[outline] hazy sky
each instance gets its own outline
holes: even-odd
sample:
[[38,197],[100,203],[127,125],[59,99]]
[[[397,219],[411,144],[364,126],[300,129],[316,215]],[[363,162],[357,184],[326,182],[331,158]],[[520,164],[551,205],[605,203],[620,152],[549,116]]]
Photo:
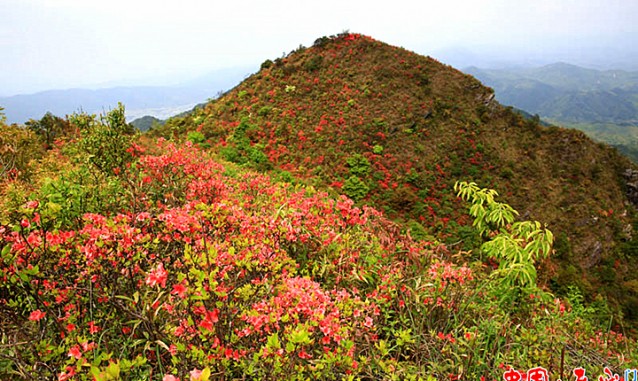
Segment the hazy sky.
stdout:
[[146,80],[165,78],[166,83],[220,68],[240,65],[256,67],[264,60],[278,57],[302,44],[309,47],[317,37],[335,34],[347,29],[424,54],[434,55],[449,48],[466,48],[479,55],[501,51],[529,60],[553,52],[596,53],[598,48],[622,53],[638,43],[638,0],[510,0],[362,1],[329,0],[323,1],[287,0],[274,2],[241,0],[219,1],[180,0],[176,1],[146,0],[0,0],[0,96],[56,88],[95,85],[102,83],[142,83]]

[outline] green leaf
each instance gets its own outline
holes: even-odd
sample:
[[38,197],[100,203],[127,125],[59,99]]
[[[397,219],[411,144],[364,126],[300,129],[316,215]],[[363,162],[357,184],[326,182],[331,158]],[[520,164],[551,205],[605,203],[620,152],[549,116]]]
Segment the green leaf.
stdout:
[[289,339],[292,343],[297,344],[306,345],[310,343],[311,341],[308,331],[303,327],[301,327],[292,332],[289,338]]
[[267,348],[272,349],[280,349],[281,347],[281,345],[277,333],[273,333],[275,334],[270,335],[267,340]]
[[211,373],[211,371],[209,367],[207,367],[203,369],[201,374],[199,378],[198,377],[198,381],[208,381],[210,377]]
[[106,370],[106,374],[107,380],[116,380],[120,378],[120,367],[118,363],[114,362],[112,362],[107,366]]

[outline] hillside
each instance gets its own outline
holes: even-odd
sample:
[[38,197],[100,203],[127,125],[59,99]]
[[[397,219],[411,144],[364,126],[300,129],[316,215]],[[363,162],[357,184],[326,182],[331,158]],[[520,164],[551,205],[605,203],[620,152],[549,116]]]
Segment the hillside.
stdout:
[[156,126],[161,126],[165,121],[159,119],[148,115],[131,121],[130,124],[134,127],[143,132],[148,130]]
[[[319,39],[313,47],[297,49],[285,57],[263,63],[262,69],[225,95],[191,116],[170,121],[162,131],[166,137],[194,130],[228,160],[263,170],[273,168],[284,178],[292,176],[347,195],[358,201],[381,209],[389,217],[407,222],[412,235],[423,239],[447,241],[454,248],[472,248],[478,239],[467,227],[469,220],[451,187],[458,180],[473,180],[484,186],[495,189],[525,216],[546,223],[557,235],[556,255],[542,268],[541,277],[559,293],[564,293],[570,285],[577,285],[592,301],[599,292],[611,298],[613,305],[622,304],[626,317],[633,318],[638,300],[633,285],[635,263],[622,249],[632,245],[631,229],[633,209],[625,196],[624,171],[632,166],[629,161],[607,146],[593,142],[581,132],[553,127],[543,127],[494,102],[494,92],[472,77],[429,58],[355,34]],[[449,237],[461,233],[463,240]]]
[[628,72],[619,70],[599,71],[561,63],[536,68],[520,69],[480,69],[472,67],[463,70],[495,89],[499,101],[507,105],[511,105],[541,116],[564,123],[612,123],[620,125],[635,125],[638,121],[638,72]]
[[462,206],[475,215],[474,226],[464,232],[480,235],[483,253],[480,257],[454,247],[415,239],[372,207],[357,207],[350,198],[330,194],[274,171],[267,175],[223,160],[192,143],[202,137],[191,130],[188,142],[178,143],[134,135],[121,106],[99,117],[82,114],[71,115],[52,146],[44,150],[44,135],[0,121],[2,171],[0,190],[0,324],[0,380],[193,381],[251,379],[320,380],[496,380],[511,374],[540,371],[566,380],[572,370],[586,363],[589,376],[638,367],[635,339],[625,336],[622,320],[614,317],[603,300],[585,304],[582,293],[573,287],[564,298],[557,298],[538,283],[537,263],[551,253],[552,233],[530,220],[514,221],[515,212],[490,190],[463,183],[455,184]]

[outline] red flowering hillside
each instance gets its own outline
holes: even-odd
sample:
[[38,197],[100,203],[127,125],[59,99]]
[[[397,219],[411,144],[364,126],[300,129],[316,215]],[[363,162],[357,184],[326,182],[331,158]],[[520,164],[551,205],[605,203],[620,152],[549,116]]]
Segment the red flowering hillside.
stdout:
[[622,306],[626,317],[634,318],[638,302],[635,261],[629,260],[634,246],[631,230],[633,208],[625,196],[624,171],[632,165],[611,148],[593,142],[578,131],[542,126],[535,120],[527,120],[492,100],[493,92],[471,77],[429,58],[356,34],[343,34],[336,37],[318,39],[311,48],[300,48],[285,57],[263,63],[261,70],[217,100],[183,118],[174,119],[159,133],[169,138],[191,130],[191,137],[204,141],[228,160],[262,170],[274,169],[286,176],[305,179],[325,189],[329,188],[383,211],[386,216],[408,223],[413,236],[432,240],[436,238],[470,250],[481,241],[467,227],[469,219],[451,187],[458,180],[473,180],[483,186],[495,189],[528,217],[546,222],[557,235],[556,255],[545,265],[541,277],[559,293],[566,294],[570,285],[576,285],[592,301],[599,294]]
[[602,373],[604,365],[617,373],[628,367],[636,367],[635,341],[610,328],[599,310],[586,306],[578,289],[573,289],[566,299],[557,299],[537,284],[536,263],[551,252],[552,234],[535,221],[514,221],[514,209],[497,201],[494,192],[472,184],[458,183],[455,190],[475,220],[475,233],[483,238],[486,265],[465,252],[410,238],[372,207],[358,207],[346,196],[333,197],[310,186],[274,181],[268,176],[220,160],[189,143],[136,141],[125,123],[123,107],[101,118],[75,114],[68,119],[75,133],[20,167],[11,168],[0,185],[3,214],[0,220],[0,380],[112,380],[197,381],[247,379],[422,379],[499,379],[510,367],[523,370],[541,365],[554,377],[566,377],[572,369],[587,364],[589,373]]

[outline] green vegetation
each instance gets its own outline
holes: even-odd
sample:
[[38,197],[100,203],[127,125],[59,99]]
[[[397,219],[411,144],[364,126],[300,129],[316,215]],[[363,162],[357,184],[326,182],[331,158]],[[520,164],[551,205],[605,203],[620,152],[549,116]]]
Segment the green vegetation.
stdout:
[[355,154],[347,159],[347,163],[349,168],[350,173],[355,176],[364,176],[368,174],[370,170],[370,163],[366,157],[360,154]]
[[549,256],[553,242],[553,234],[536,221],[515,221],[518,212],[506,204],[495,201],[497,194],[493,189],[481,189],[474,183],[459,182],[454,187],[459,197],[472,203],[469,213],[474,219],[473,225],[480,235],[489,240],[480,247],[488,258],[494,259],[499,265],[499,269],[492,274],[501,280],[500,287],[495,289],[495,295],[503,304],[508,306],[524,304],[530,294],[541,295],[545,293],[537,286],[537,275],[535,264],[539,259],[543,259]]
[[70,117],[70,123],[78,127],[82,135],[78,143],[79,148],[87,154],[87,159],[96,167],[100,170],[106,173],[110,173],[123,170],[125,166],[131,162],[133,156],[130,151],[131,147],[131,143],[134,136],[134,128],[125,122],[124,107],[120,102],[117,108],[109,112],[104,116],[99,119],[94,115],[82,114],[75,114]]
[[369,187],[358,177],[354,175],[352,175],[345,181],[342,189],[346,195],[356,201],[363,199],[367,195],[369,191]]
[[[211,149],[230,161],[255,168],[273,168],[285,171],[318,187],[330,187],[365,204],[378,208],[397,221],[417,221],[427,234],[452,245],[461,232],[465,238],[458,244],[468,248],[477,238],[463,230],[469,219],[453,191],[454,182],[471,179],[496,190],[507,198],[513,207],[547,223],[557,235],[566,234],[571,253],[549,259],[548,270],[539,280],[564,294],[567,285],[576,283],[590,303],[600,296],[608,299],[620,318],[621,310],[627,317],[630,309],[625,295],[631,291],[630,281],[636,278],[635,265],[621,252],[620,245],[627,238],[618,232],[633,222],[632,210],[627,208],[622,173],[633,165],[611,149],[593,142],[582,133],[543,125],[539,118],[526,118],[492,101],[493,92],[473,78],[430,59],[359,35],[344,35],[319,40],[313,47],[296,51],[262,69],[222,97],[205,105],[194,114],[169,120],[166,126],[154,132],[160,136],[177,138],[197,129],[211,142]],[[610,275],[599,276],[597,268],[617,260],[623,264]],[[314,60],[322,63],[312,70],[306,70],[304,65]],[[592,217],[609,210],[615,211],[597,219],[594,227]]]
[[129,123],[139,131],[144,132],[157,128],[161,127],[164,123],[164,121],[159,119],[148,115],[134,120]]

